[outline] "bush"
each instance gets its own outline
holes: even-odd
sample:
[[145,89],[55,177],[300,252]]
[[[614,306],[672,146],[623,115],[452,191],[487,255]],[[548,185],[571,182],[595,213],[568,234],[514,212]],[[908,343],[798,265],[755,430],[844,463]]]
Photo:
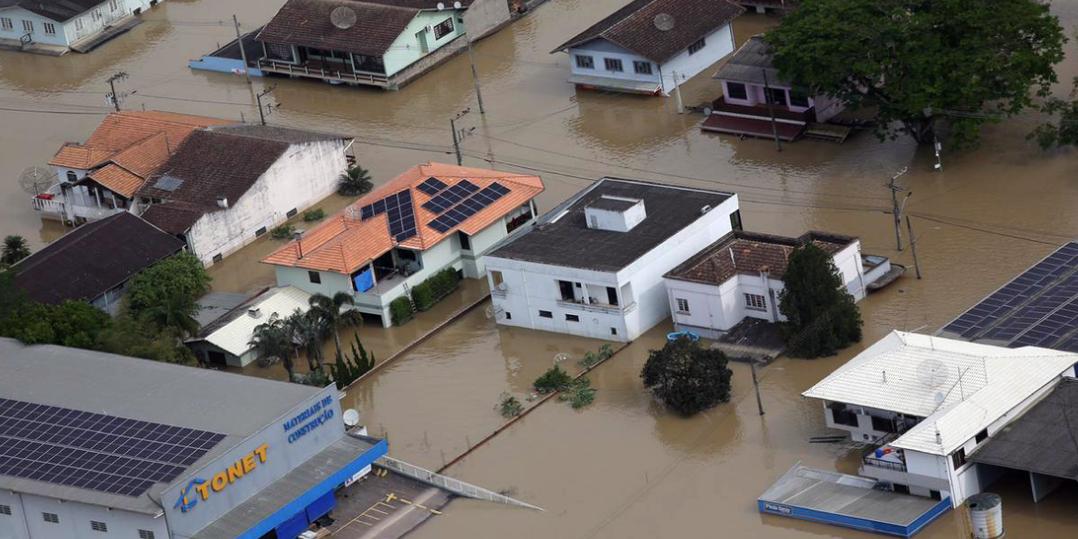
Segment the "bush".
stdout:
[[338,389],[343,389],[372,369],[376,362],[374,354],[366,351],[356,334],[351,349],[351,356],[338,355],[336,362],[329,365],[331,375]]
[[318,209],[308,210],[304,212],[302,217],[304,222],[309,222],[322,220],[325,216],[324,210],[320,208],[316,208]]
[[604,361],[613,355],[614,351],[612,346],[608,344],[603,344],[597,353],[589,351],[585,353],[584,358],[578,362],[583,368],[590,368]]
[[660,350],[652,350],[641,374],[645,388],[651,391],[656,398],[683,415],[688,416],[729,400],[730,395],[732,371],[727,368],[727,358],[721,351],[705,348],[685,336],[669,343]]
[[559,366],[555,365],[534,381],[533,386],[536,391],[541,394],[548,394],[556,391],[560,391],[568,388],[572,382],[572,377]]
[[412,288],[412,299],[417,310],[422,311],[428,310],[435,304],[457,289],[460,278],[455,269],[449,267],[438,272]]
[[410,302],[407,297],[400,297],[393,300],[390,304],[390,312],[393,325],[401,325],[413,318],[414,313]]
[[862,319],[852,297],[846,290],[842,279],[829,254],[809,242],[791,253],[784,277],[785,288],[780,295],[780,310],[787,319],[783,326],[786,337],[787,353],[796,357],[812,358],[831,355],[862,338]]
[[585,377],[581,377],[571,382],[567,388],[559,396],[559,400],[564,401],[568,401],[573,409],[579,409],[591,404],[594,400],[596,389],[592,387],[589,379]]
[[428,280],[421,283],[412,288],[412,299],[418,311],[428,311],[435,303],[435,301],[431,285]]
[[523,412],[524,408],[521,402],[513,396],[507,393],[501,393],[498,408],[500,414],[507,419],[518,416]]
[[295,231],[295,226],[286,223],[276,227],[271,230],[271,238],[281,240],[290,239],[293,235]]

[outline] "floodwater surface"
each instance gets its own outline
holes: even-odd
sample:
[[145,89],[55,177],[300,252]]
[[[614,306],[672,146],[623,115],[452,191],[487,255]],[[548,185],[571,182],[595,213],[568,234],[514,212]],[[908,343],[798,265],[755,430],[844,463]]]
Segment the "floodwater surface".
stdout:
[[[104,103],[105,79],[121,70],[129,75],[120,84],[127,108],[159,109],[249,120],[257,116],[252,95],[274,85],[269,123],[352,135],[358,160],[380,184],[420,161],[453,161],[448,121],[462,111],[464,164],[537,173],[547,184],[537,203],[544,212],[600,176],[609,175],[733,191],[739,194],[746,229],[793,236],[814,229],[859,236],[865,252],[884,255],[911,268],[905,277],[862,303],[865,342],[834,357],[814,361],[780,360],[760,372],[765,415],[759,416],[746,367],[736,364],[732,402],[690,419],[676,417],[655,404],[641,389],[638,374],[649,349],[660,346],[669,323],[663,323],[588,375],[599,390],[595,404],[580,411],[549,401],[447,470],[454,476],[517,496],[547,509],[541,513],[458,500],[416,532],[416,537],[766,537],[771,538],[870,537],[864,533],[757,514],[754,499],[796,461],[824,468],[855,472],[855,455],[840,446],[809,444],[808,437],[825,433],[820,406],[798,395],[865,346],[894,329],[933,331],[1078,231],[1078,158],[1074,151],[1042,152],[1024,138],[1041,119],[1030,113],[986,128],[980,148],[961,154],[943,154],[943,172],[932,172],[933,155],[904,139],[881,143],[868,133],[858,133],[842,145],[804,140],[776,150],[773,142],[703,134],[697,128],[701,114],[676,114],[674,100],[575,91],[567,82],[567,56],[548,52],[579,31],[624,4],[625,0],[552,0],[475,47],[487,114],[478,114],[467,56],[457,56],[397,93],[340,87],[306,81],[256,79],[250,88],[239,76],[189,71],[185,64],[235,35],[225,21],[235,12],[248,31],[267,21],[282,1],[170,0],[148,12],[145,23],[90,54],[51,58],[0,51],[0,198],[0,233],[25,235],[37,249],[63,232],[62,227],[38,221],[16,179],[23,168],[46,163],[63,141],[83,141],[109,109]],[[494,407],[501,391],[526,399],[528,384],[561,352],[577,358],[600,343],[553,334],[497,328],[480,306],[349,390],[347,405],[359,408],[373,433],[388,433],[394,454],[436,468],[503,424]],[[1003,483],[1005,525],[1011,537],[1060,537],[1074,535],[1076,494],[1072,488],[1033,505],[1020,479]],[[212,268],[217,290],[248,292],[273,283],[273,271],[257,261],[279,244],[264,238]],[[913,220],[923,280],[913,277],[911,250],[896,251],[886,180],[905,166],[910,170],[899,182],[913,192],[906,207]],[[369,326],[358,330],[383,359],[434,325],[432,317],[389,332]],[[719,94],[711,68],[682,88],[687,105],[704,104]],[[952,512],[918,536],[927,539],[968,538],[960,513]],[[735,21],[738,42],[776,23],[774,18],[748,14]],[[1078,75],[1078,46],[1072,39],[1058,71],[1062,82]],[[1078,0],[1051,3],[1069,32],[1078,24]],[[335,195],[320,204],[327,212],[343,207],[349,200]],[[1061,82],[1054,93],[1064,96],[1069,88]],[[279,377],[276,367],[258,374]]]

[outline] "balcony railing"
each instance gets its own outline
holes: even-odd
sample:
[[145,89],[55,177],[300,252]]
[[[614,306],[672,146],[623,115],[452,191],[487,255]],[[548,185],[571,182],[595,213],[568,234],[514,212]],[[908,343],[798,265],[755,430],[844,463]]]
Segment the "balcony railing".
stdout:
[[775,104],[769,109],[766,103],[759,104],[750,106],[727,102],[725,97],[720,97],[712,102],[712,108],[715,113],[724,113],[730,115],[764,118],[770,118],[773,110],[776,121],[783,122],[805,123],[813,121],[815,117],[814,106],[802,112],[792,110],[786,106]]
[[596,304],[586,304],[574,301],[558,300],[558,304],[564,308],[586,312],[593,312],[609,314],[620,314],[629,312],[637,307],[635,302],[623,306]]
[[364,72],[354,72],[344,66],[332,66],[327,70],[327,64],[317,64],[310,62],[303,64],[298,64],[263,58],[258,61],[260,70],[283,74],[295,75],[332,80],[348,81],[385,87],[388,83],[388,77],[383,74]]
[[907,467],[905,463],[882,460],[874,457],[866,456],[862,460],[865,465],[901,472],[908,472]]

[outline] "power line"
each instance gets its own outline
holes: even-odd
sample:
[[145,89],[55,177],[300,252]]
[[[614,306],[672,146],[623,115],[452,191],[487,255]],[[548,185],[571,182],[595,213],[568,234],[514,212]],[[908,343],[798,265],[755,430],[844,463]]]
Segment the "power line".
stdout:
[[85,111],[62,111],[38,109],[25,109],[5,107],[0,107],[0,111],[15,112],[28,113],[49,114],[72,115],[104,115],[108,114],[108,111],[93,112]]

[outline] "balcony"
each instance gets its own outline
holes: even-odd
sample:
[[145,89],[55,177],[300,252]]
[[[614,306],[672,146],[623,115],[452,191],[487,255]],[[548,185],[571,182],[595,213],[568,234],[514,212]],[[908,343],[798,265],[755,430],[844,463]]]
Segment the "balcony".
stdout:
[[47,218],[63,220],[65,217],[65,199],[59,184],[55,184],[47,189],[45,192],[34,196],[31,203],[34,210],[40,213],[43,218]]
[[724,97],[720,97],[712,102],[713,114],[770,120],[772,111],[777,122],[784,123],[791,123],[803,125],[815,121],[815,108],[811,107],[801,112],[795,111],[786,106],[780,105],[774,105],[770,111],[766,104],[748,105],[735,104],[727,102]]
[[905,462],[897,462],[880,459],[870,456],[874,453],[871,453],[862,458],[862,465],[900,472],[908,472]]
[[331,82],[343,82],[364,84],[382,87],[388,86],[388,77],[384,74],[352,70],[350,65],[340,62],[323,62],[315,60],[309,60],[300,64],[263,58],[258,61],[259,68],[263,71],[267,72],[320,79]]
[[558,306],[571,310],[586,312],[609,314],[622,314],[629,313],[637,307],[635,301],[625,306],[621,306],[602,304],[586,304],[581,302],[564,300],[557,300]]

